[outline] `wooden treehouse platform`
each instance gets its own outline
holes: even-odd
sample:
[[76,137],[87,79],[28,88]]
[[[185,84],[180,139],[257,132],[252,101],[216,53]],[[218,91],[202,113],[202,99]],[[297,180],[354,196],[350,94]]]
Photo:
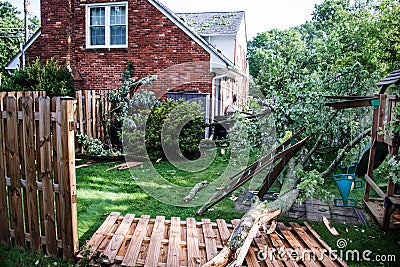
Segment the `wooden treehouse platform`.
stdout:
[[[78,259],[93,260],[92,265],[97,262],[104,263],[114,266],[143,266],[198,267],[210,260],[222,249],[239,220],[233,220],[228,223],[222,219],[212,223],[209,219],[203,219],[199,222],[192,218],[181,220],[178,216],[167,220],[162,216],[152,219],[147,214],[137,218],[131,213],[122,218],[119,213],[112,212],[88,242],[86,248],[78,255]],[[262,230],[256,236],[246,258],[246,266],[348,266],[345,262],[334,253],[335,257],[330,256],[331,249],[306,221],[303,226],[293,222],[286,225],[279,223],[276,232],[266,235]],[[294,251],[298,252],[299,256],[296,261],[287,258],[288,254]],[[284,254],[282,260],[278,259],[278,252],[284,249],[289,253]],[[271,253],[274,249],[277,253]],[[305,257],[300,256],[303,252]],[[323,252],[326,256],[322,257]],[[307,256],[311,255],[311,259]]]

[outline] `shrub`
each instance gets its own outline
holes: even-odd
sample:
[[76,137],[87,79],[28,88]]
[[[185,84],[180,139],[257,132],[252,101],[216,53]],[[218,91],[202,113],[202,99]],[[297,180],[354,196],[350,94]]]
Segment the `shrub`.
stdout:
[[74,88],[73,79],[68,69],[64,66],[60,66],[57,60],[51,58],[43,65],[39,59],[37,59],[33,62],[28,64],[24,69],[20,69],[9,75],[4,78],[4,82],[1,84],[0,91],[46,91],[47,96],[51,97],[54,96],[74,96]]
[[124,121],[123,137],[125,153],[144,156],[147,155],[153,160],[161,158],[165,158],[165,151],[172,152],[174,158],[179,160],[180,156],[176,151],[174,144],[178,143],[180,150],[185,157],[190,158],[194,158],[199,155],[198,151],[200,142],[203,138],[204,130],[202,126],[204,122],[204,118],[201,105],[193,102],[184,102],[182,99],[177,101],[170,99],[160,102],[156,100],[153,92],[143,90],[137,93],[130,102],[128,115]]

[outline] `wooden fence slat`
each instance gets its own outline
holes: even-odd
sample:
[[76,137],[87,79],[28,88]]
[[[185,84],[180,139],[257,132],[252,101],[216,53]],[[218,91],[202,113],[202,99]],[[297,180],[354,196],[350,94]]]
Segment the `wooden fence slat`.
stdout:
[[50,129],[51,125],[50,110],[50,99],[46,97],[40,97],[38,105],[40,121],[39,122],[39,129],[37,138],[39,141],[39,151],[41,166],[40,164],[39,175],[42,182],[43,201],[42,212],[44,219],[43,223],[45,228],[46,244],[46,250],[48,254],[53,257],[57,257],[57,251],[56,230],[54,210],[54,195],[52,177],[51,147],[51,133]]
[[6,97],[7,122],[7,129],[5,134],[7,151],[7,156],[9,160],[9,166],[11,182],[11,187],[9,188],[10,196],[9,204],[10,212],[10,226],[15,232],[14,242],[16,247],[24,248],[25,238],[23,214],[22,199],[22,193],[20,183],[19,149],[18,144],[18,136],[17,113],[17,101],[15,97]]
[[63,187],[60,183],[61,179],[63,165],[62,156],[61,131],[61,109],[60,98],[58,97],[52,99],[52,110],[54,110],[56,115],[56,121],[52,125],[52,150],[53,158],[52,156],[53,175],[53,179],[54,183],[59,185],[59,193],[55,193],[55,212],[57,227],[57,238],[62,241],[62,236],[61,227],[64,217],[62,213],[63,209],[61,203],[64,203],[64,198],[62,192]]
[[160,253],[161,245],[165,229],[165,217],[163,216],[157,216],[156,219],[152,233],[148,250],[149,251],[147,255],[146,261],[144,266],[147,267],[157,267],[158,265],[158,261]]
[[39,223],[37,193],[36,172],[35,159],[35,139],[33,115],[33,99],[29,96],[21,97],[21,106],[23,113],[22,127],[23,131],[23,149],[25,162],[24,163],[25,168],[26,186],[27,207],[26,207],[28,218],[25,220],[28,221],[30,237],[30,248],[40,253],[41,248],[39,225]]
[[97,138],[96,123],[96,92],[95,90],[91,90],[91,100],[90,98],[91,104],[91,126],[92,134],[93,138]]
[[122,262],[123,267],[124,266],[135,266],[136,261],[137,261],[141,246],[143,240],[145,236],[147,231],[147,227],[150,219],[150,216],[146,215],[142,215],[137,225],[137,226],[133,235],[125,256]]
[[200,262],[199,238],[199,235],[196,226],[196,222],[194,218],[187,218],[186,223],[187,221],[187,241],[188,261],[188,266],[191,267],[195,267],[199,266]]
[[65,196],[64,191],[65,191],[63,178],[64,174],[63,145],[62,140],[62,116],[61,97],[57,97],[53,99],[56,111],[56,115],[55,132],[53,132],[54,140],[53,146],[55,146],[53,158],[54,178],[54,182],[59,184],[59,192],[56,196],[56,212],[57,224],[58,228],[57,231],[58,239],[63,240],[65,233],[65,222],[66,218],[65,213]]
[[75,165],[75,153],[74,140],[75,136],[73,110],[73,98],[69,97],[61,97],[61,107],[62,115],[61,119],[62,131],[62,137],[61,141],[63,149],[62,153],[63,167],[62,183],[64,189],[65,201],[62,205],[65,207],[64,214],[64,222],[61,229],[63,238],[63,258],[68,259],[73,259],[78,249],[79,245],[77,223],[77,203],[76,188]]
[[[5,162],[4,152],[5,153],[3,138],[4,137],[3,130],[3,119],[0,119],[0,244],[8,244],[9,242],[10,235],[9,231],[8,214],[7,199],[6,184],[5,175],[6,177]],[[2,103],[2,100],[5,94],[1,91],[0,98],[0,103]]]
[[134,219],[135,215],[131,214],[127,214],[119,226],[117,230],[114,234],[111,240],[108,244],[103,253],[104,255],[108,257],[109,260],[114,260],[118,252],[118,251],[123,243],[125,236],[128,232]]
[[[38,204],[40,212],[39,214],[40,220],[42,223],[40,224],[41,232],[41,236],[45,236],[46,232],[45,231],[45,226],[43,222],[45,221],[44,213],[42,212],[43,206],[43,191],[41,190],[37,192],[38,196]],[[40,172],[42,161],[41,163],[40,146],[40,142],[39,138],[36,138],[36,167],[39,174],[38,177],[38,183],[41,183],[42,179]],[[35,99],[35,107],[34,105],[35,115],[39,113],[39,99],[37,96]],[[34,123],[37,134],[39,131],[39,120],[35,119]],[[33,95],[39,95],[39,93],[34,91]]]
[[[19,157],[20,161],[19,162],[21,167],[20,170],[21,180],[25,181],[26,183],[25,162],[25,156],[24,158],[25,153],[24,149],[25,147],[23,143],[24,134],[23,129],[23,125],[22,121],[24,120],[24,117],[22,105],[22,98],[28,93],[24,92],[16,92],[17,107],[17,111],[18,117],[17,115],[18,127],[18,139],[19,139],[21,143],[18,147],[19,147]],[[27,191],[25,187],[23,187],[22,189],[21,187],[22,193],[23,206],[24,218],[25,232],[29,233],[30,231],[30,226],[28,210]]]
[[207,261],[209,261],[214,257],[217,255],[216,237],[213,228],[212,230],[212,225],[210,220],[208,219],[202,219],[202,224],[205,242],[206,247]]
[[180,260],[180,247],[181,237],[180,218],[178,217],[172,217],[171,220],[170,232],[169,239],[168,254],[167,263],[167,267],[170,267],[179,266]]

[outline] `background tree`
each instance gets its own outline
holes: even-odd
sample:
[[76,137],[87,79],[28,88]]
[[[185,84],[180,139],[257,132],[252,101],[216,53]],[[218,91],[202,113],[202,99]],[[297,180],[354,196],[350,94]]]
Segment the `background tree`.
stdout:
[[13,56],[18,52],[20,48],[20,44],[23,40],[23,30],[24,24],[22,20],[17,16],[21,13],[7,1],[0,1],[0,60],[0,64],[1,72],[5,72],[5,66]]
[[[20,44],[24,42],[24,24],[23,20],[19,17],[21,12],[18,11],[16,7],[12,6],[12,4],[7,1],[0,1],[0,74],[6,74],[5,66],[20,49]],[[36,16],[29,18],[29,22],[28,26],[29,30],[29,36],[31,36],[38,30],[40,26],[40,22]]]
[[[298,129],[303,126],[307,127],[307,133],[314,139],[304,160],[298,158],[290,164],[283,181],[279,196],[274,202],[262,202],[254,196],[251,209],[244,215],[221,253],[203,266],[241,266],[253,238],[262,224],[273,221],[283,212],[287,211],[297,199],[328,195],[322,189],[321,185],[337,163],[344,159],[350,150],[370,134],[367,124],[361,124],[362,117],[370,117],[370,110],[361,109],[345,110],[339,114],[333,113],[323,105],[328,101],[324,96],[335,95],[369,95],[378,91],[375,84],[388,73],[399,66],[399,23],[398,19],[400,4],[398,0],[381,0],[377,1],[363,0],[326,0],[321,4],[316,6],[312,21],[288,30],[270,30],[257,35],[249,44],[249,53],[250,71],[256,84],[267,98],[267,104],[274,110],[278,135],[283,136],[286,129]],[[321,155],[314,156],[320,147],[331,147],[336,141],[337,155],[330,165],[323,162],[324,172],[320,173],[312,168],[318,168],[318,160],[321,161]],[[275,230],[273,222],[267,233]],[[309,158],[312,164],[307,167],[306,163]]]

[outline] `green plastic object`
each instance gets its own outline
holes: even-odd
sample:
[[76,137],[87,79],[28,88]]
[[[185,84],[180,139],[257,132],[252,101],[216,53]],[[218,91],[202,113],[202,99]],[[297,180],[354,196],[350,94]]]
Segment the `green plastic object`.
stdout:
[[350,166],[346,167],[348,166],[341,165],[339,166],[343,174],[355,174],[357,166],[357,162],[353,162]]
[[376,110],[379,108],[380,104],[380,99],[373,99],[372,101],[371,99],[371,104],[374,108]]
[[341,197],[342,198],[338,198],[334,199],[334,202],[335,206],[344,207],[352,207],[356,206],[357,202],[357,200],[353,198],[349,198],[349,196],[352,184],[355,182],[355,175],[353,174],[337,174],[339,175],[334,175],[334,179],[338,187]]

